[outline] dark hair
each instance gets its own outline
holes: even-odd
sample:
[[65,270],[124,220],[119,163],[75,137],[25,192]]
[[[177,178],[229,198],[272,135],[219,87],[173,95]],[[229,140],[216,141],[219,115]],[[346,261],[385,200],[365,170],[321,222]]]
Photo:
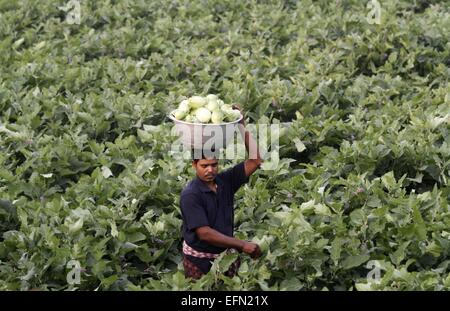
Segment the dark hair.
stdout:
[[209,150],[201,149],[191,149],[191,157],[193,162],[198,162],[198,160],[205,159],[218,159],[219,157],[218,150],[214,149]]

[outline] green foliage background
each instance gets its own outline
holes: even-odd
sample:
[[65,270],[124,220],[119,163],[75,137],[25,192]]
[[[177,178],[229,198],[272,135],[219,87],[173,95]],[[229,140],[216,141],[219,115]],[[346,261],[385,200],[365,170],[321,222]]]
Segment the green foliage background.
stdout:
[[[449,261],[450,241],[450,84],[450,1],[403,0],[381,1],[381,24],[368,24],[367,1],[236,1],[232,0],[158,1],[82,1],[80,25],[66,23],[65,1],[34,1],[0,0],[0,289],[165,290],[205,289],[246,290],[439,290],[450,289]],[[260,242],[265,252],[258,262],[245,257],[238,276],[231,279],[220,275],[234,257],[223,256],[210,273],[194,284],[182,275],[179,199],[180,190],[193,175],[188,162],[176,162],[169,154],[171,124],[164,117],[184,95],[217,93],[227,102],[238,102],[249,114],[251,123],[263,120],[292,122],[281,140],[281,162],[275,171],[258,171],[236,196],[236,236]],[[81,285],[69,285],[66,279],[69,260],[78,260],[82,266]],[[381,268],[381,281],[373,284],[367,276],[375,264]],[[223,162],[222,168],[235,164]]]

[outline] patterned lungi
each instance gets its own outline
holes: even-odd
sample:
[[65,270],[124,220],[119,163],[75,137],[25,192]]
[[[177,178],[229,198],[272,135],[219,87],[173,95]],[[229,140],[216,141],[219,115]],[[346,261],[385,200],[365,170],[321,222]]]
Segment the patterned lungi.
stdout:
[[[214,260],[221,254],[216,254],[196,251],[186,244],[186,242],[183,242],[183,264],[186,278],[191,278],[195,280],[200,279],[204,273],[193,263],[188,259],[187,255],[199,258],[206,258]],[[241,263],[239,256],[230,266],[228,270],[223,274],[229,277],[236,276]],[[234,252],[234,249],[228,249],[227,252]]]

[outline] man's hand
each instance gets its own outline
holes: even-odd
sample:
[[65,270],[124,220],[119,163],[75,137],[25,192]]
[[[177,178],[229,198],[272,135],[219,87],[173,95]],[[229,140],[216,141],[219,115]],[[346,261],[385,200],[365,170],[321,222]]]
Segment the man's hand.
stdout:
[[243,252],[249,254],[251,258],[255,259],[261,256],[261,251],[259,247],[256,243],[248,242],[244,242],[242,249]]
[[235,104],[232,104],[232,108],[238,110],[241,114],[243,116],[239,123],[240,124],[242,124],[245,128],[245,115],[243,111],[242,112],[242,108]]
[[200,240],[204,241],[212,245],[220,247],[229,248],[233,248],[241,251],[251,256],[251,258],[255,259],[261,256],[261,251],[258,245],[254,243],[241,240],[231,237],[225,235],[215,230],[208,226],[201,226],[203,227],[198,227],[195,231]]

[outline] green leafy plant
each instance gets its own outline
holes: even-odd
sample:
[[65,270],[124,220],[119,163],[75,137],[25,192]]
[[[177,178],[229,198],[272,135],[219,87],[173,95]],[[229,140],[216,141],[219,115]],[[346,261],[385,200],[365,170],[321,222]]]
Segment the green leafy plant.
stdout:
[[[62,1],[20,1],[0,1],[0,290],[450,290],[449,264],[450,238],[450,86],[449,55],[450,11],[443,1],[381,1],[381,24],[368,23],[366,1],[347,1],[81,1],[81,23],[67,23]],[[279,160],[270,170],[259,170],[235,196],[235,236],[259,243],[265,252],[257,262],[243,256],[238,276],[231,278],[222,275],[234,257],[226,254],[215,263],[214,269],[196,282],[184,278],[182,269],[179,198],[180,191],[193,176],[189,163],[175,160],[169,151],[173,139],[170,135],[171,124],[166,117],[189,94],[217,94],[226,103],[239,103],[248,117],[248,123],[278,122],[281,126]],[[72,260],[79,263],[80,283],[68,282]],[[223,170],[237,162],[220,162]]]

